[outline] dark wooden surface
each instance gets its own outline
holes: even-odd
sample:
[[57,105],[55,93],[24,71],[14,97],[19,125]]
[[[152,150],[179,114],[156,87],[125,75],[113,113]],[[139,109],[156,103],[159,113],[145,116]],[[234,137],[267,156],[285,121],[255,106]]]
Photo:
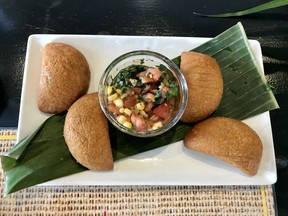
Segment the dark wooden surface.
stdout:
[[32,34],[90,34],[133,35],[213,37],[240,21],[241,21],[246,31],[248,38],[257,40],[261,43],[264,60],[265,76],[274,88],[274,93],[281,108],[270,112],[271,118],[278,174],[278,180],[275,186],[275,190],[279,215],[288,215],[287,201],[288,197],[288,173],[287,169],[288,151],[288,43],[288,10],[287,6],[241,17],[227,18],[211,18],[196,16],[192,12],[209,13],[220,13],[245,9],[268,1],[256,0],[228,1],[220,0],[185,0],[180,1],[172,0],[161,1],[151,0],[126,0],[122,1],[116,0],[94,1],[60,0],[53,1],[13,0],[0,0],[0,127],[17,127],[26,49],[28,36]]

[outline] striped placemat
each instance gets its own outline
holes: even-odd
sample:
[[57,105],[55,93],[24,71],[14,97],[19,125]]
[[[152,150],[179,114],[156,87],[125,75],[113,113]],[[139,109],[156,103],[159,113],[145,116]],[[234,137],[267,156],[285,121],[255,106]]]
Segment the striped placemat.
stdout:
[[[12,194],[3,198],[4,186],[5,182],[2,169],[0,170],[0,191],[1,195],[0,204],[0,215],[87,215],[106,215],[104,216],[125,215],[205,215],[210,216],[213,215],[275,215],[272,186],[171,186],[35,186]],[[0,154],[7,151],[15,145],[16,134],[16,130],[0,130]]]

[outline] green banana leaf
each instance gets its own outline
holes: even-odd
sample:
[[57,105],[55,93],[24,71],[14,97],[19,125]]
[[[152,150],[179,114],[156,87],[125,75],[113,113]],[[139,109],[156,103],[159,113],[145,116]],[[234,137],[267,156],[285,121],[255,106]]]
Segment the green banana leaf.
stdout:
[[[208,42],[198,47],[194,50],[198,52],[206,53],[213,56],[218,61],[222,71],[225,85],[223,98],[218,109],[215,114],[219,116],[232,116],[237,119],[243,119],[267,111],[278,108],[278,105],[273,94],[266,83],[261,71],[251,51],[242,25],[239,23]],[[4,195],[38,184],[58,178],[87,170],[73,159],[67,147],[63,135],[63,129],[65,117],[65,113],[59,115],[55,115],[49,118],[32,134],[20,142],[8,152],[1,156],[1,160],[6,182]],[[127,135],[110,126],[109,130],[114,161],[133,155],[163,146],[183,139],[186,133],[193,126],[179,122],[170,130],[160,136],[152,138],[138,138]],[[173,59],[176,64],[180,64],[180,57]]]
[[211,17],[233,17],[246,15],[255,13],[270,9],[271,9],[283,6],[288,5],[288,0],[275,0],[268,2],[245,10],[235,12],[218,14],[203,14],[194,12],[195,16],[196,15]]
[[[18,143],[17,145],[8,152],[1,156],[2,167],[5,173],[5,179],[6,181],[4,194],[5,196],[13,192],[38,184],[61,177],[87,170],[87,169],[75,161],[75,160],[71,155],[65,142],[63,132],[64,123],[66,114],[64,112],[63,114],[55,115],[49,118],[32,134]],[[192,126],[184,124],[180,124],[175,126],[164,134],[158,137],[144,138],[135,138],[121,132],[111,125],[110,126],[109,130],[114,161],[162,146],[181,140],[186,133]]]
[[65,118],[65,114],[61,115],[56,115],[49,118],[32,134],[25,139],[21,141],[10,151],[1,156],[2,167],[5,173],[5,179],[6,181],[4,194],[6,195],[24,188],[67,175],[85,170],[80,164],[78,164],[70,154],[63,137],[63,127]]

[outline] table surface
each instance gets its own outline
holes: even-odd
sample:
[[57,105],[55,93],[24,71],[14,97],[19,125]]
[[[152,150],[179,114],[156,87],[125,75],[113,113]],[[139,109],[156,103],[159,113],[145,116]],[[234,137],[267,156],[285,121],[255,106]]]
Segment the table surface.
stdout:
[[248,38],[258,40],[262,47],[265,75],[269,83],[273,86],[273,91],[281,108],[270,112],[277,166],[278,180],[275,186],[277,205],[279,215],[288,215],[287,203],[288,197],[288,173],[287,169],[288,151],[288,99],[288,19],[287,6],[240,17],[226,18],[211,18],[194,15],[193,12],[208,13],[221,13],[245,9],[268,1],[258,0],[228,1],[220,0],[216,1],[210,0],[178,1],[174,0],[160,1],[130,1],[126,0],[122,1],[113,0],[99,1],[80,1],[74,0],[36,1],[31,0],[21,1],[0,0],[0,93],[1,97],[0,104],[0,128],[17,128],[23,75],[27,42],[29,35],[34,34],[80,34],[103,35],[137,35],[162,36],[209,37],[213,37],[240,21],[244,27]]

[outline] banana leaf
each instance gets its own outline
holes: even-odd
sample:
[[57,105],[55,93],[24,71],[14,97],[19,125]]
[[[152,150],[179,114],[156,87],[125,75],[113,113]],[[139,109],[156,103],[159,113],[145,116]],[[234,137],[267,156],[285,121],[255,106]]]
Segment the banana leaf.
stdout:
[[[251,51],[242,25],[239,23],[208,42],[198,47],[194,50],[198,52],[206,53],[213,56],[218,61],[222,71],[225,85],[224,93],[222,101],[215,115],[222,116],[232,116],[237,119],[243,119],[279,107],[271,91],[266,83],[259,66]],[[20,142],[8,152],[1,156],[1,160],[6,182],[5,187],[5,195],[35,185],[54,179],[87,170],[73,159],[68,149],[63,136],[63,129],[65,117],[65,113],[59,115],[55,115],[49,118],[32,134]],[[175,127],[164,134],[153,138],[138,138],[127,135],[110,126],[109,131],[114,161],[121,159],[166,145],[183,139],[186,133],[193,126],[179,122]],[[173,59],[176,64],[180,64],[180,57]]]
[[[49,118],[32,134],[18,143],[17,145],[8,152],[1,156],[2,167],[5,173],[5,179],[6,181],[4,194],[5,196],[13,192],[38,184],[61,177],[87,170],[87,169],[78,163],[71,155],[64,139],[63,132],[64,123],[66,114],[64,112],[63,114],[55,115]],[[121,132],[111,125],[110,125],[109,130],[114,161],[142,152],[146,151],[181,140],[187,131],[192,126],[184,124],[180,124],[175,126],[164,134],[158,137],[144,138],[134,138]]]
[[274,0],[269,2],[250,8],[245,10],[234,12],[218,14],[203,14],[194,12],[195,16],[196,15],[211,17],[231,17],[242,16],[259,12],[266,10],[275,8],[283,6],[288,5],[288,0]]
[[8,152],[1,156],[2,167],[5,173],[5,179],[6,181],[4,195],[20,190],[24,188],[67,175],[85,170],[86,169],[76,162],[70,154],[63,137],[63,127],[65,118],[65,114],[60,115],[56,115],[49,118],[32,134],[18,143],[17,145]]

